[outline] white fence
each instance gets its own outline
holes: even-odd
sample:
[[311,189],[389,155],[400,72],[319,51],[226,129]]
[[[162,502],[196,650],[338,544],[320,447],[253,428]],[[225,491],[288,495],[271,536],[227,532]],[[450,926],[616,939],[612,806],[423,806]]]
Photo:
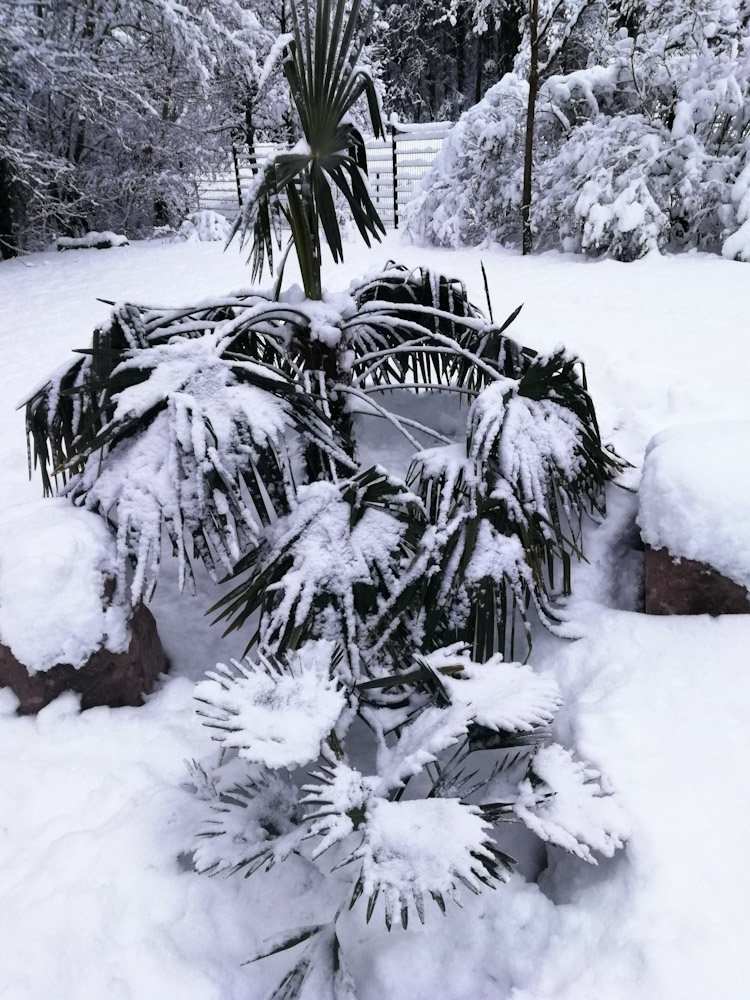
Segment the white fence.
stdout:
[[[440,150],[451,123],[441,122],[419,125],[389,125],[389,137],[384,140],[372,140],[366,143],[370,188],[375,205],[387,228],[398,228],[404,207],[412,195],[419,180],[426,174]],[[252,161],[246,156],[240,161],[238,157],[227,170],[200,184],[198,190],[199,208],[213,210],[233,219],[241,204],[243,193],[247,190],[259,168],[272,153],[279,151],[282,147],[268,143],[257,143],[255,157]]]

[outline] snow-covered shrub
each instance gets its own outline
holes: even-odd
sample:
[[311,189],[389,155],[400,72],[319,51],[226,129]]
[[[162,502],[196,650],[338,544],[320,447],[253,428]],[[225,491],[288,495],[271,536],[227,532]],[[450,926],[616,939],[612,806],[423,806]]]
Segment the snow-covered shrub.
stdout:
[[667,137],[664,129],[637,116],[624,116],[584,123],[575,129],[555,157],[542,165],[538,174],[538,193],[534,203],[534,223],[543,245],[558,244],[562,249],[596,255],[606,253],[620,260],[634,260],[651,249],[665,247],[670,237],[669,208],[671,181],[666,161]]
[[523,117],[528,94],[528,84],[513,74],[508,74],[489,90],[482,101],[463,115],[448,134],[434,164],[406,209],[406,229],[415,241],[444,246],[474,245],[489,237],[499,242],[514,241],[520,228],[524,134]]
[[736,178],[732,190],[732,200],[735,207],[737,221],[740,227],[727,238],[722,247],[722,252],[725,257],[737,260],[750,261],[750,139],[745,141],[744,158],[745,166]]
[[[538,248],[553,247],[632,260],[652,248],[694,247],[743,259],[747,236],[735,235],[748,219],[744,199],[750,118],[750,13],[738,0],[706,5],[700,0],[683,3],[646,4],[631,11],[631,35],[624,28],[596,48],[601,63],[545,78],[537,100],[531,222]],[[443,245],[474,245],[490,239],[515,247],[521,240],[521,179],[528,85],[516,75],[507,75],[457,122],[407,211],[407,227],[415,240]]]
[[211,210],[204,209],[190,214],[184,219],[176,233],[175,239],[191,242],[226,242],[231,235],[231,225],[224,216]]

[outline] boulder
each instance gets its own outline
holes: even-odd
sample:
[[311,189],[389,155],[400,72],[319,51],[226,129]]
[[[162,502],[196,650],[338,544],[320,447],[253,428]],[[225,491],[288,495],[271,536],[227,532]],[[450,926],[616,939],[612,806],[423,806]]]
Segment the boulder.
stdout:
[[750,594],[745,588],[704,563],[686,558],[673,557],[667,549],[654,549],[647,547],[645,553],[645,613],[658,615],[731,614],[750,613]]
[[8,646],[0,643],[0,687],[8,685],[19,699],[18,713],[23,714],[36,713],[63,692],[72,691],[80,695],[82,710],[103,704],[111,707],[136,706],[143,704],[143,695],[151,692],[159,674],[167,670],[167,660],[158,635],[154,618],[150,611],[142,603],[134,611],[129,623],[130,641],[125,651],[115,653],[103,648],[96,650],[82,666],[58,664],[46,670],[30,674],[24,665],[19,662]]

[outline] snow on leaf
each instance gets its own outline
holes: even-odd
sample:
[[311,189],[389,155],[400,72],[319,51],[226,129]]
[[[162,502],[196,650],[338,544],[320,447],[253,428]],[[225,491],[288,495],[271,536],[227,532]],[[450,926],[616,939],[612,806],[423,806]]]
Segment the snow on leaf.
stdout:
[[354,608],[352,590],[354,584],[368,581],[370,575],[366,560],[353,544],[350,529],[351,507],[343,500],[339,488],[331,483],[317,482],[298,489],[298,504],[287,517],[281,520],[269,535],[269,552],[288,550],[293,562],[277,589],[278,601],[264,624],[264,633],[270,637],[284,633],[290,621],[299,627],[315,611],[313,604],[323,592],[334,598],[339,616],[348,634],[336,637],[347,643],[355,634]]
[[244,664],[232,660],[232,667],[217,663],[217,671],[196,686],[195,697],[202,705],[200,712],[206,719],[206,724],[216,731],[213,737],[227,749],[236,749],[243,759],[273,768],[302,766],[317,758],[322,744],[334,727],[346,705],[346,694],[331,676],[334,643],[322,640],[307,643],[282,663],[254,662],[248,657]]
[[210,809],[198,833],[193,855],[195,867],[200,872],[236,869],[250,863],[257,857],[265,858],[279,852],[281,846],[277,839],[298,835],[295,820],[298,807],[298,790],[291,782],[272,772],[263,772],[256,779],[248,779],[246,774],[243,783],[226,787],[218,785],[214,778],[205,790],[213,793]]
[[623,810],[614,796],[604,792],[600,783],[600,774],[587,763],[575,759],[573,754],[558,744],[550,744],[537,752],[532,763],[532,771],[538,782],[527,777],[519,787],[519,796],[514,806],[515,813],[527,826],[543,840],[556,845],[592,864],[597,863],[591,851],[596,851],[610,858],[616,849],[621,848],[629,835],[629,829]]
[[465,805],[456,799],[432,799],[394,802],[375,798],[368,809],[365,840],[358,857],[362,858],[362,881],[364,894],[371,899],[378,893],[384,898],[387,923],[391,916],[414,901],[419,912],[424,895],[457,899],[457,888],[459,881],[478,893],[491,875],[505,881],[508,873],[504,867],[495,873],[496,856],[488,843],[489,824],[480,816],[477,807]]
[[120,576],[125,579],[128,560],[136,560],[130,595],[135,603],[156,581],[164,522],[181,560],[181,583],[188,568],[183,536],[186,530],[200,543],[211,572],[214,552],[228,571],[247,546],[256,543],[261,526],[251,505],[244,498],[240,483],[248,469],[270,451],[284,454],[290,423],[288,402],[259,385],[248,384],[244,379],[252,376],[269,385],[264,371],[237,366],[221,356],[228,343],[209,333],[202,336],[136,350],[115,370],[115,376],[138,380],[116,392],[113,418],[107,431],[117,436],[103,462],[98,449],[88,459],[83,473],[71,482],[70,497],[111,518],[116,513]]
[[390,791],[404,786],[407,780],[418,773],[428,764],[436,760],[438,754],[452,746],[467,733],[474,709],[460,704],[444,708],[428,707],[421,711],[416,718],[403,728],[394,747],[380,749],[378,757],[378,771],[380,782],[377,787],[377,794],[384,795]]
[[356,1000],[355,986],[346,964],[336,932],[335,920],[317,929],[313,927],[300,929],[307,937],[307,943],[301,955],[270,996],[268,1000]]
[[312,853],[314,859],[352,833],[364,818],[366,805],[372,794],[372,787],[377,779],[367,777],[344,761],[335,759],[328,750],[323,755],[325,763],[318,771],[312,773],[311,777],[318,778],[318,782],[304,785],[302,790],[308,794],[302,801],[311,811],[306,819],[313,821],[310,829],[311,835],[323,837]]
[[558,686],[552,677],[535,672],[529,665],[503,662],[501,656],[495,656],[485,664],[469,663],[458,676],[445,675],[441,680],[451,699],[452,704],[464,706],[468,715],[481,726],[511,732],[526,732],[551,723],[562,702]]
[[489,385],[475,400],[470,415],[471,455],[485,464],[492,453],[499,463],[499,477],[506,480],[527,511],[547,515],[550,489],[554,469],[569,483],[581,472],[582,460],[580,442],[582,429],[580,419],[572,410],[550,399],[536,399],[517,394],[511,379]]
[[532,571],[527,562],[522,542],[516,534],[507,535],[499,532],[489,520],[483,518],[478,525],[476,542],[473,547],[471,557],[465,571],[465,577],[468,583],[478,583],[483,580],[488,579],[499,585],[506,579],[510,582],[511,586],[518,587],[523,583],[529,586],[533,583]]

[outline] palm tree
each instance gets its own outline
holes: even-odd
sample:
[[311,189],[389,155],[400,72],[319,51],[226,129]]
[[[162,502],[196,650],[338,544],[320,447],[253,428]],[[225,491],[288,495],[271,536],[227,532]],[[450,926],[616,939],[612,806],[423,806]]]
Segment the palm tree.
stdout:
[[[230,785],[196,767],[194,777],[214,806],[209,828],[196,855],[199,868],[256,871],[319,839],[312,858],[334,846],[352,874],[350,905],[366,892],[368,921],[380,894],[389,928],[395,916],[406,926],[411,906],[423,920],[425,891],[442,908],[461,882],[474,890],[508,877],[513,863],[489,835],[493,824],[519,819],[554,841],[566,820],[544,775],[566,773],[567,786],[599,806],[602,791],[564,749],[549,744],[548,726],[560,701],[554,682],[508,660],[531,649],[531,607],[554,628],[554,596],[569,589],[571,558],[581,555],[583,516],[603,512],[605,486],[624,464],[602,442],[578,361],[563,350],[541,357],[506,334],[519,309],[500,325],[471,302],[460,280],[391,265],[334,302],[322,300],[320,230],[338,261],[343,253],[331,186],[342,192],[365,239],[383,231],[366,187],[363,137],[343,119],[361,94],[368,95],[374,128],[381,127],[372,82],[356,64],[362,47],[359,1],[321,0],[315,17],[304,0],[284,65],[305,138],[304,145],[266,166],[236,227],[251,241],[255,274],[272,261],[275,221],[287,218],[305,282],[306,300],[274,288],[171,310],[121,305],[95,334],[91,346],[53,376],[26,404],[27,429],[47,493],[56,486],[74,502],[102,513],[118,536],[120,599],[139,600],[155,587],[164,531],[179,561],[183,583],[197,557],[214,577],[230,575],[236,585],[213,609],[243,638],[253,659],[219,672],[197,689],[202,711],[218,738],[250,763],[244,779]],[[334,921],[292,932],[256,957],[308,942],[302,956],[273,995],[299,997],[314,968],[330,969],[338,996],[353,996],[336,932]],[[416,452],[407,481],[359,462],[351,404],[396,428]],[[454,393],[469,403],[465,441],[454,442],[388,403],[398,393]],[[362,775],[346,757],[346,736],[355,716],[376,734],[379,774]],[[403,855],[403,869],[439,841],[438,883],[397,880],[387,858]],[[243,705],[262,712],[293,710],[281,741],[243,727]],[[498,757],[488,776],[508,779],[509,800],[486,801],[488,775],[477,777],[472,754],[480,748]],[[592,844],[611,852],[620,843],[609,808]],[[300,744],[293,716],[310,692],[308,738]],[[593,859],[577,829],[558,841],[588,861]],[[405,815],[430,834],[418,843],[402,843]],[[311,784],[299,789],[290,771],[317,761]],[[426,780],[417,800],[403,794],[412,776]],[[230,835],[245,821],[253,828],[248,840]],[[276,684],[288,694],[268,700]]]

